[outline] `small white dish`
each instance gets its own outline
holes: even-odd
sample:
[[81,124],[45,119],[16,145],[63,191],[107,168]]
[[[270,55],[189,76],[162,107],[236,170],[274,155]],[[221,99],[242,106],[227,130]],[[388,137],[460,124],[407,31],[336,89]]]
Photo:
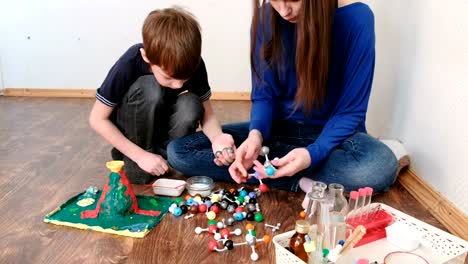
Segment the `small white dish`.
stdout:
[[414,250],[419,247],[421,238],[420,234],[415,230],[412,229],[408,226],[402,223],[398,222],[391,225],[385,228],[386,232],[387,241],[396,246],[406,251],[410,251]]
[[186,184],[186,182],[182,180],[178,180],[163,178],[157,180],[152,184],[153,190],[156,195],[173,196],[180,196],[180,194],[184,191]]

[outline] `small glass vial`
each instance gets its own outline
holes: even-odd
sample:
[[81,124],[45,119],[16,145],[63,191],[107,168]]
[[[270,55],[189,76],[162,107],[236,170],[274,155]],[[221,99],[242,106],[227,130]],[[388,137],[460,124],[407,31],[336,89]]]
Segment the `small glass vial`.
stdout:
[[308,255],[305,250],[304,248],[304,244],[306,240],[305,236],[308,234],[310,225],[307,221],[303,220],[297,220],[296,222],[295,229],[296,233],[291,237],[289,245],[291,250],[296,256],[302,260],[307,263],[308,261]]
[[329,197],[332,201],[332,205],[330,209],[330,230],[329,245],[326,246],[330,249],[333,249],[337,245],[340,240],[345,240],[346,230],[346,226],[345,219],[348,212],[348,204],[346,199],[343,194],[345,188],[340,184],[333,183],[328,185],[329,193]]

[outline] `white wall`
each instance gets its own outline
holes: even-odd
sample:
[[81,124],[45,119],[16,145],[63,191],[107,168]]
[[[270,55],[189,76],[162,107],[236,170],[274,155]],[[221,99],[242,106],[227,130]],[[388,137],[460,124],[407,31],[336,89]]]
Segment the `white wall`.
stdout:
[[185,7],[199,19],[203,32],[203,56],[207,66],[211,87],[216,91],[250,91],[249,33],[251,14],[251,1],[205,0],[141,0],[137,1],[111,0],[77,0],[73,1],[51,0],[38,1],[34,0],[16,0],[14,1],[2,1],[0,8],[0,55],[3,60],[3,73],[5,88],[94,88],[100,85],[111,66],[126,49],[133,44],[141,41],[141,27],[146,16],[151,10],[176,5]]
[[387,137],[398,138],[404,142],[411,154],[413,169],[428,182],[467,214],[468,210],[468,55],[468,23],[466,17],[468,1],[462,0],[441,1],[437,0],[409,0],[369,1],[376,17],[377,49],[377,61],[374,85],[370,106],[368,124],[371,133]]

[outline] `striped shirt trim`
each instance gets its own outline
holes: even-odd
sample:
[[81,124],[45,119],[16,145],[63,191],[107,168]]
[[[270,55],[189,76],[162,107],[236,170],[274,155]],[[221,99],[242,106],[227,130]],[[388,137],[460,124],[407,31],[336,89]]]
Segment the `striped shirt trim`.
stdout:
[[202,102],[206,101],[210,98],[211,94],[211,90],[207,91],[203,96],[200,96],[200,98]]
[[96,93],[96,99],[100,101],[102,103],[110,107],[113,107],[117,105],[116,103],[113,103],[108,100],[104,97],[98,93]]

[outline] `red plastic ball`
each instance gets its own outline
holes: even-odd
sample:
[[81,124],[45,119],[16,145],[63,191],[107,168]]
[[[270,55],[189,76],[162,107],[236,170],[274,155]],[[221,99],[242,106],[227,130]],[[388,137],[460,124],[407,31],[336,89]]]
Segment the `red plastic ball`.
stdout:
[[217,230],[217,226],[215,225],[210,225],[208,228],[209,233],[215,233]]
[[216,213],[217,215],[219,212],[219,207],[215,205],[213,205],[212,207],[211,205],[210,211],[212,211]]
[[230,231],[227,229],[222,229],[220,232],[222,238],[226,238],[230,236]]
[[263,184],[260,184],[259,187],[260,192],[262,192],[263,193],[268,191],[268,189],[267,185]]
[[201,203],[198,207],[199,212],[203,213],[206,212],[207,208],[207,206],[206,205],[202,203],[202,205]]
[[244,208],[242,207],[237,207],[235,210],[236,213],[240,213],[244,212]]
[[215,251],[215,250],[217,247],[217,242],[213,240],[209,242],[208,245],[210,251]]

